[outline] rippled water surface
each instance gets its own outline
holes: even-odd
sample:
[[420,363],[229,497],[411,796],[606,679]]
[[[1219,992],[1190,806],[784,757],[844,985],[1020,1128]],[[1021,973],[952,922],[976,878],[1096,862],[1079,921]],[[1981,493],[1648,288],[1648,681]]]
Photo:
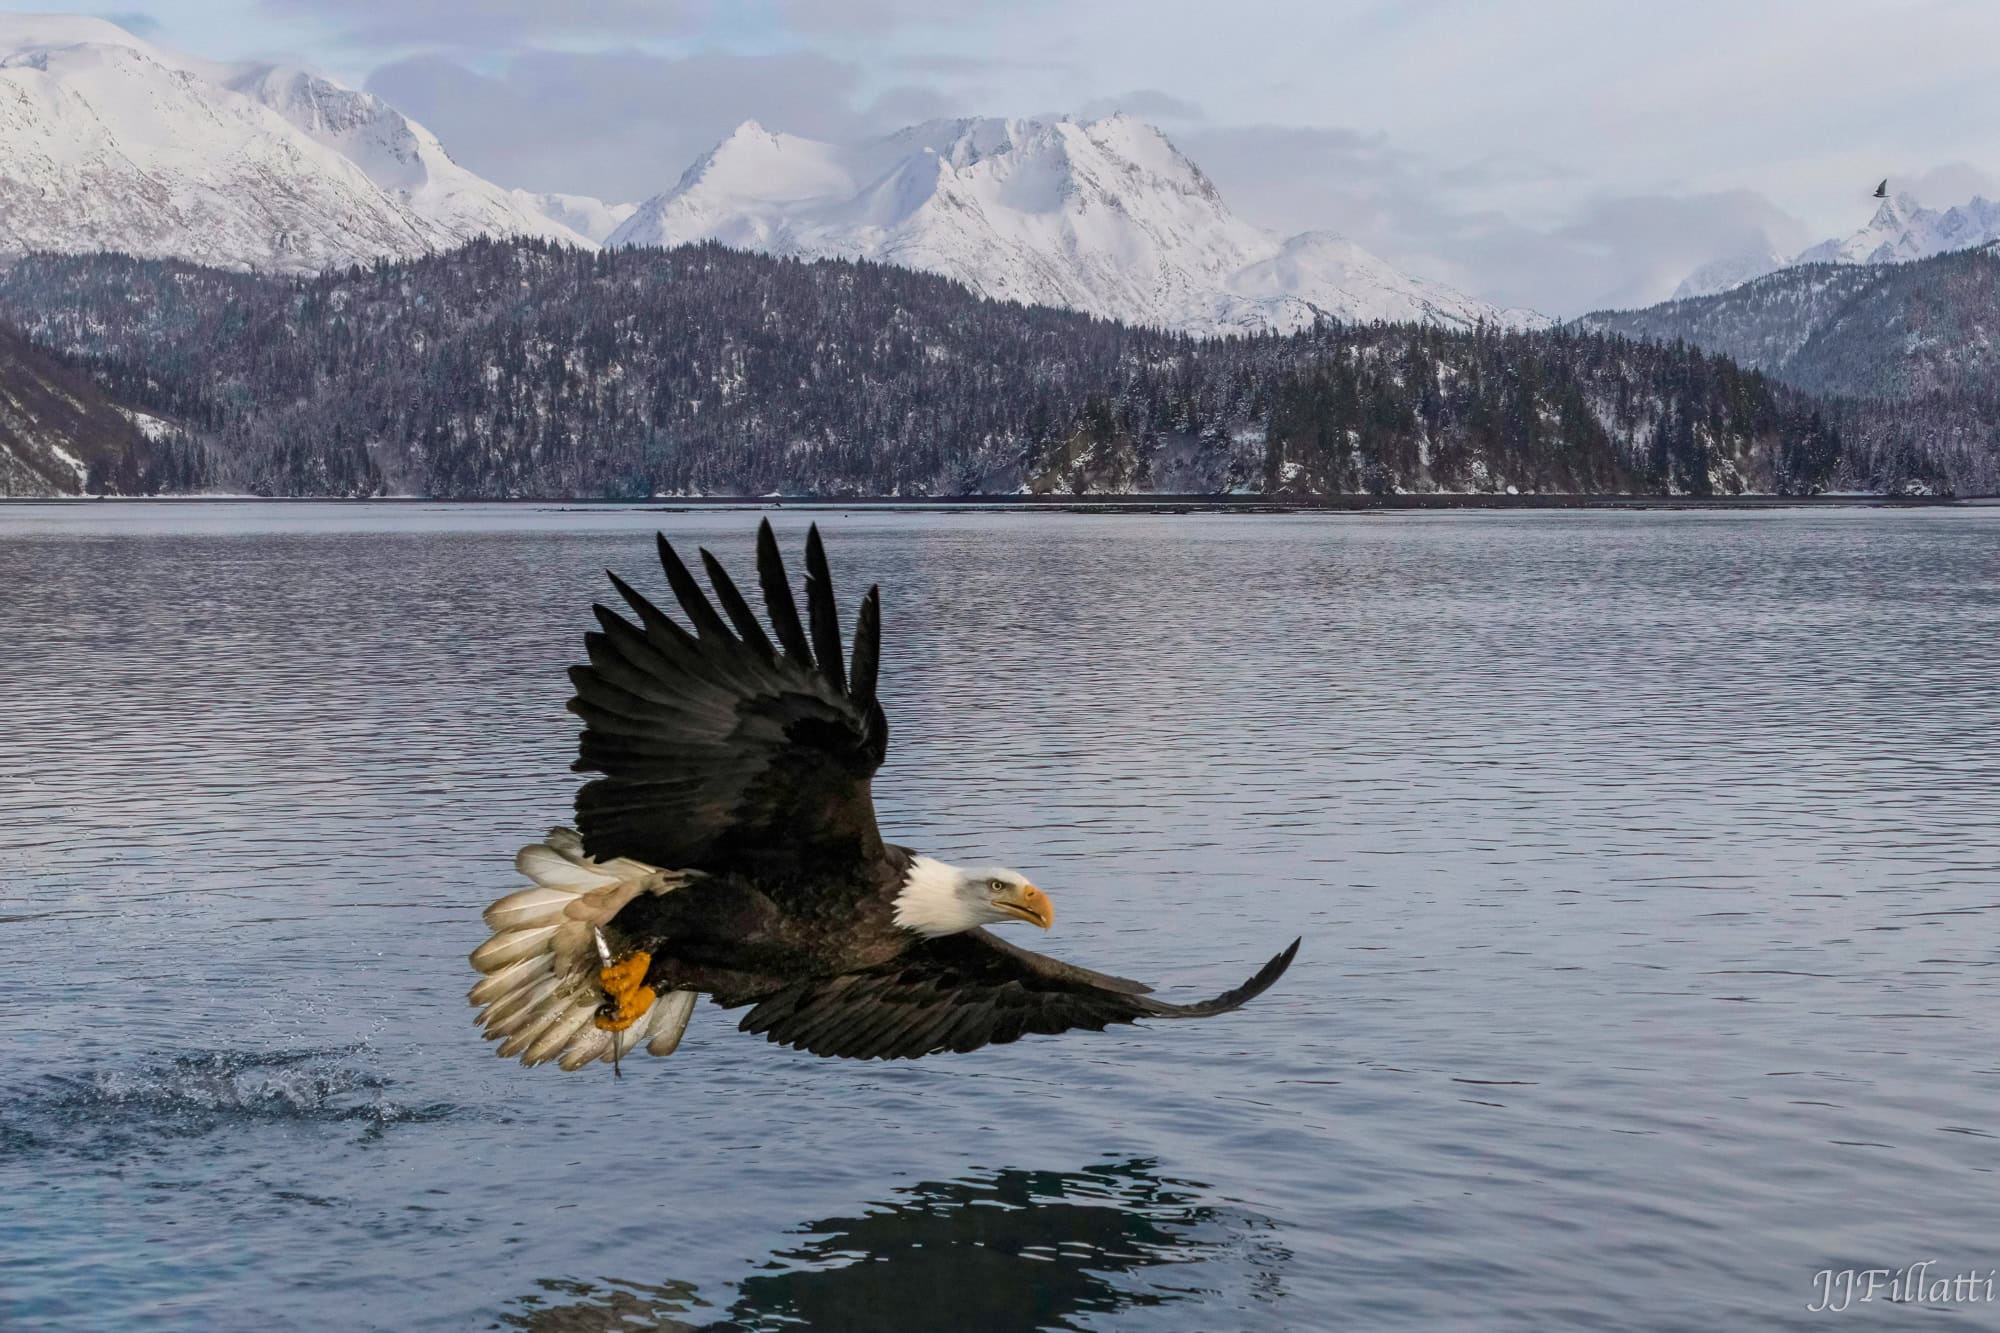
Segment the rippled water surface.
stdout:
[[[701,1009],[679,1054],[571,1075],[494,1060],[463,1000],[482,905],[512,886],[511,852],[568,816],[574,734],[565,676],[608,565],[658,583],[653,527],[747,563],[755,515],[518,508],[109,504],[0,507],[0,1050],[0,1325],[38,1329],[1154,1329],[1812,1327],[1815,1271],[1937,1260],[1939,1272],[2000,1268],[2000,510],[1313,517],[821,513],[846,603],[882,583],[891,757],[876,786],[885,831],[936,855],[1019,866],[1057,900],[1057,930],[1024,942],[1191,997],[1231,986],[1297,933],[1306,944],[1289,977],[1242,1013],[889,1065],[826,1062],[733,1032],[732,1016]],[[2000,1322],[2000,1306],[1875,1306],[1848,1319],[1979,1328]],[[795,552],[806,516],[773,515]]]

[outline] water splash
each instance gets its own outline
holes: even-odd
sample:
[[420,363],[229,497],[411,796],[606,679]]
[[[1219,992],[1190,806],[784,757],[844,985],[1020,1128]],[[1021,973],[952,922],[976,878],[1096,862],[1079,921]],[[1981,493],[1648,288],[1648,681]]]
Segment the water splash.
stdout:
[[258,1124],[360,1124],[363,1138],[379,1137],[390,1125],[441,1120],[459,1109],[450,1103],[407,1104],[388,1095],[394,1080],[368,1067],[371,1051],[364,1044],[337,1048],[268,1051],[205,1050],[168,1056],[137,1065],[48,1074],[19,1090],[0,1090],[0,1157],[39,1151],[72,1151],[97,1156],[166,1139],[196,1139],[235,1127]]

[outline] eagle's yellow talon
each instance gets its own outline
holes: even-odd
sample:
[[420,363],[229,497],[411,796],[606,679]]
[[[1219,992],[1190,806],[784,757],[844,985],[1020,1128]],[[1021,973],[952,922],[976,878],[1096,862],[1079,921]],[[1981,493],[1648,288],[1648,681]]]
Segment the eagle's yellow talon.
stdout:
[[612,965],[601,968],[599,974],[600,984],[608,998],[608,1011],[599,1013],[592,1021],[598,1029],[615,1032],[625,1030],[647,1013],[657,998],[655,990],[643,984],[652,959],[648,952],[639,951]]

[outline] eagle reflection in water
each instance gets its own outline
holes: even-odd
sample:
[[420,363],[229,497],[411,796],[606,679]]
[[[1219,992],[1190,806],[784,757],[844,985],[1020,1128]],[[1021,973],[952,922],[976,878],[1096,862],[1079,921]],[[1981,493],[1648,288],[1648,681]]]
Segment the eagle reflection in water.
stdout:
[[1220,1260],[1236,1273],[1229,1286],[1257,1301],[1281,1299],[1280,1274],[1291,1255],[1274,1238],[1276,1223],[1252,1212],[1200,1202],[1200,1184],[1157,1178],[1149,1162],[1135,1161],[1066,1172],[1009,1169],[959,1180],[919,1183],[861,1217],[825,1219],[800,1228],[809,1238],[742,1281],[726,1311],[717,1309],[685,1282],[542,1280],[537,1293],[513,1300],[500,1325],[546,1333],[628,1333],[635,1329],[732,1333],[798,1328],[903,1333],[933,1333],[941,1329],[1073,1329],[1073,1315],[1099,1315],[1222,1294],[1193,1273],[1157,1283],[1133,1275],[1149,1268]]

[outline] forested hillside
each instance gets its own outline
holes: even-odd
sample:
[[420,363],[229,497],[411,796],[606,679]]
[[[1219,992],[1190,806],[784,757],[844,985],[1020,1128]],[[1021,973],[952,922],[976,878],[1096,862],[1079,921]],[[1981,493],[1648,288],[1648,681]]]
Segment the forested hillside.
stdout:
[[22,497],[112,493],[136,494],[200,488],[206,480],[201,450],[146,421],[151,437],[86,375],[28,343],[17,331],[0,325],[0,497]]
[[1913,481],[1953,483],[1921,449],[1884,448],[1866,425],[1850,439],[1807,398],[1715,355],[1592,332],[1449,332],[1422,326],[1323,326],[1297,335],[1199,341],[1059,311],[984,300],[941,278],[867,263],[788,261],[708,246],[595,254],[523,241],[479,242],[446,255],[298,279],[259,278],[115,256],[29,257],[0,274],[0,308],[123,400],[187,425],[209,448],[221,485],[278,495],[635,496],[662,494],[958,494],[1020,491],[1725,493],[1889,488]]

